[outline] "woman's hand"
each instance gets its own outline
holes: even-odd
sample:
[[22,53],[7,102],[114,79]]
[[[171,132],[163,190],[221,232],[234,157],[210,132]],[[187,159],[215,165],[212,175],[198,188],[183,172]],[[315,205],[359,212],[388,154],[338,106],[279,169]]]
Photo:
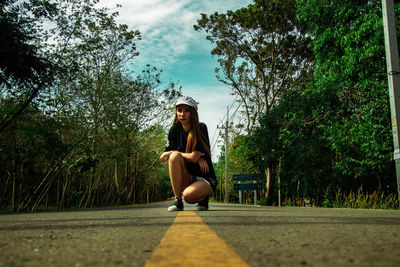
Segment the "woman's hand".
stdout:
[[206,173],[210,172],[209,171],[209,167],[205,159],[201,158],[200,158],[198,162],[198,163],[200,167],[201,172]]
[[163,152],[160,157],[160,159],[159,157],[160,161],[165,162],[169,159],[170,156],[173,151],[165,151],[167,152]]

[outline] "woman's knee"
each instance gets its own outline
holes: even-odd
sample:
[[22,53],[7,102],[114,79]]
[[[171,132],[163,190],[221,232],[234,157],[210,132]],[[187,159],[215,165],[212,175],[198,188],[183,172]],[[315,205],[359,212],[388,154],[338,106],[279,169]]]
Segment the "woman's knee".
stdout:
[[176,151],[175,151],[171,153],[169,159],[169,163],[172,164],[179,163],[183,161],[183,157],[180,152]]
[[186,202],[190,204],[194,204],[198,202],[198,197],[196,193],[195,194],[194,190],[191,190],[188,188],[184,190],[182,194],[185,201]]

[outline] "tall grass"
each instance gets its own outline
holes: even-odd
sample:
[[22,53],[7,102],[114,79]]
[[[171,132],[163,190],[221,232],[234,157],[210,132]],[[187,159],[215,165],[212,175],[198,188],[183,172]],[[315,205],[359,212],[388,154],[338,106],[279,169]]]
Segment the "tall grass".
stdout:
[[322,204],[315,199],[303,198],[293,198],[287,197],[283,200],[282,205],[285,206],[294,206],[317,207],[322,206],[322,207],[345,208],[372,209],[400,209],[398,195],[396,194],[389,194],[379,191],[375,191],[371,193],[364,192],[361,186],[357,192],[351,192],[347,194],[340,189],[338,189],[329,197],[324,200]]
[[338,189],[335,194],[335,198],[331,202],[331,207],[344,208],[353,208],[376,209],[399,209],[399,200],[397,194],[391,194],[387,195],[383,192],[374,191],[373,193],[364,193],[362,187],[360,187],[357,192],[351,192],[347,194]]
[[311,200],[308,198],[299,198],[299,197],[292,199],[286,196],[282,203],[282,206],[292,206],[309,207],[317,207],[316,202],[317,201]]

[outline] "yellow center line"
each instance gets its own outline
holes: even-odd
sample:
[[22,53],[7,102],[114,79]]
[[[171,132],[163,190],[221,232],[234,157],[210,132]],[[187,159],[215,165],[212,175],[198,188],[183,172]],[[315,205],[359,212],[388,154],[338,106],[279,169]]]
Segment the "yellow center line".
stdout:
[[149,261],[147,262],[146,267],[159,266],[245,266],[249,266],[232,248],[213,231],[204,222],[194,211],[183,211],[178,213],[173,223],[162,239],[159,245],[153,253]]

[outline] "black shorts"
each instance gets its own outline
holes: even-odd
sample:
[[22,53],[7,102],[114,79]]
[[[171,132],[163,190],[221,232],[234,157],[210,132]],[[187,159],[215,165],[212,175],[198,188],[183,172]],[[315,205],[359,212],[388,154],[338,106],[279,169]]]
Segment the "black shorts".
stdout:
[[215,191],[216,185],[216,180],[197,176],[191,175],[191,183],[194,183],[196,181],[203,181],[210,185],[212,189],[213,193]]
[[186,166],[190,175],[191,175],[191,181],[192,183],[200,178],[200,180],[203,180],[209,184],[212,188],[212,189],[214,193],[217,183],[216,178],[212,177],[210,177],[209,173],[202,173],[198,164],[196,163],[186,163]]

